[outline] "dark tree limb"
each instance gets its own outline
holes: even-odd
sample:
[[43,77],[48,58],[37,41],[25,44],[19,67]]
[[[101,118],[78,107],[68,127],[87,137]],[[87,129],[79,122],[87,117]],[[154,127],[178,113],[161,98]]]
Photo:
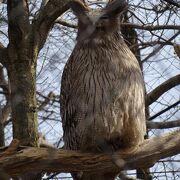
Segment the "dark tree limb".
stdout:
[[28,0],[7,0],[8,29],[9,42],[8,47],[8,61],[6,64],[7,71],[10,85],[11,91],[10,95],[11,103],[13,130],[13,137],[19,139],[23,145],[28,145],[37,146],[37,127],[36,94],[36,58],[38,58],[34,55],[38,51],[34,48],[33,39],[33,34],[31,26],[32,26],[29,20],[29,9]]
[[177,107],[179,103],[180,105],[180,101],[178,101],[176,102],[171,105],[170,105],[166,108],[160,111],[154,115],[150,117],[149,118],[148,120],[150,121],[154,119],[164,113],[170,110],[171,109],[176,107],[176,105]]
[[47,38],[49,32],[53,26],[55,22],[56,19],[66,11],[69,9],[68,4],[68,2],[71,0],[49,0],[45,6],[42,6],[42,8],[39,14],[38,15],[35,19],[33,23],[33,30],[35,34],[36,32],[35,43],[39,51],[42,48]]
[[163,83],[159,86],[155,88],[152,92],[148,93],[146,97],[146,106],[148,106],[152,104],[154,102],[163,94],[172,88],[180,84],[180,75],[177,75],[169,79]]
[[180,120],[176,120],[172,121],[160,122],[157,122],[147,121],[147,127],[151,129],[164,129],[171,128],[180,127]]
[[12,0],[8,0],[7,3],[8,21],[8,34],[10,38],[9,39],[9,46],[15,46],[15,48],[18,52],[18,47],[26,45],[26,41],[30,40],[29,39],[28,36],[30,31],[29,12],[29,10],[27,0],[22,0],[16,1]]
[[[161,44],[161,45],[154,49],[147,57],[142,60],[142,63],[146,62],[146,61],[155,55],[160,52],[160,51],[164,46],[164,44]],[[177,33],[173,35],[173,36],[166,40],[170,42],[176,38],[180,33],[180,31],[177,31]]]
[[180,58],[180,45],[175,43],[173,45],[175,53],[176,53],[179,58]]
[[87,171],[91,172],[96,171],[108,172],[109,171],[115,170],[119,171],[125,169],[133,169],[149,167],[151,166],[160,159],[175,155],[180,153],[180,131],[176,131],[174,132],[165,134],[164,136],[152,138],[144,141],[136,150],[132,151],[119,151],[112,154],[97,154],[76,152],[74,151],[59,150],[48,148],[36,148],[30,147],[19,150],[17,141],[13,142],[9,148],[4,151],[0,153],[0,169],[11,176],[17,176],[21,175],[26,172],[68,172]]
[[45,101],[44,99],[43,103],[42,101],[38,108],[39,111],[43,110],[45,106],[47,106],[51,100],[52,101],[55,97],[55,95],[52,91],[50,92],[49,93],[46,98],[46,96],[44,96]]
[[171,5],[173,5],[179,8],[180,8],[180,3],[176,2],[173,0],[162,0],[170,4]]

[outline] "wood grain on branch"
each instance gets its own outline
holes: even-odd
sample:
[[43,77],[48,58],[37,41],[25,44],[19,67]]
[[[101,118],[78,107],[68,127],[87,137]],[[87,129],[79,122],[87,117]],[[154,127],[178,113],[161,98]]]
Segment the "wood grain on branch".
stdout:
[[[180,153],[180,131],[176,131],[171,133],[166,134],[160,137],[156,137],[145,141],[134,151],[119,151],[112,154],[98,154],[75,152],[76,151],[59,150],[48,148],[38,148],[30,147],[23,149],[19,150],[20,146],[16,148],[17,150],[10,154],[7,148],[5,152],[0,153],[0,169],[11,176],[17,176],[21,175],[26,172],[64,172],[87,171],[91,172],[100,171],[106,172],[114,170],[133,169],[142,168],[151,166],[160,159],[175,155]],[[13,149],[15,149],[13,143],[12,142]],[[17,144],[17,141],[14,142]],[[9,147],[12,150],[11,146]]]
[[177,75],[169,79],[157,87],[151,92],[147,94],[146,99],[146,106],[150,105],[154,102],[163,94],[172,88],[180,84],[180,74],[178,75]]

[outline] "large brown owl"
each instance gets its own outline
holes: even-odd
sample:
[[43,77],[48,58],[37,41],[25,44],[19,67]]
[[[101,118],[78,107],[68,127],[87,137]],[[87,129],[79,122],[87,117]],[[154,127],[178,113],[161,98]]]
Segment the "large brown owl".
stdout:
[[[138,63],[135,57],[125,43],[119,31],[120,23],[119,18],[123,11],[127,5],[124,0],[115,0],[110,2],[105,8],[97,10],[90,9],[78,0],[70,2],[70,6],[74,13],[78,19],[78,28],[77,43],[64,69],[61,87],[61,112],[64,134],[64,141],[66,149],[94,152],[112,152],[119,149],[136,147],[143,141],[146,129],[145,127],[144,86],[142,74]],[[79,179],[93,180],[114,179],[111,175],[104,175],[100,174],[92,175],[84,173]]]

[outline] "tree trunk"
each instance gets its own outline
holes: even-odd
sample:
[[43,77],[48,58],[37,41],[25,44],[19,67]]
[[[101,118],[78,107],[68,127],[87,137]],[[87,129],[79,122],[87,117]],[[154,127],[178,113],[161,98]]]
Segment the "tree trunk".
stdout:
[[10,83],[11,93],[10,97],[11,101],[12,114],[13,132],[13,138],[19,139],[22,145],[26,145],[37,146],[37,123],[36,100],[36,63],[38,50],[35,50],[34,45],[34,35],[32,32],[32,27],[29,21],[29,13],[27,0],[21,0],[17,1],[7,0],[8,20],[8,32],[9,36],[8,55],[8,61],[5,65],[7,69]]
[[[13,138],[20,140],[21,145],[36,146],[38,145],[37,113],[36,96],[36,66],[37,54],[35,55],[35,51],[30,38],[20,46],[18,46],[12,41],[8,48],[8,63],[6,64],[8,72],[8,75],[10,83],[11,93],[10,97],[11,101],[12,116],[13,130]],[[36,174],[28,173],[21,176],[21,180],[36,180],[41,179],[41,174],[35,173]]]
[[[9,63],[8,68],[8,74],[10,82],[11,92],[11,106],[12,110],[13,130],[13,138],[16,138],[20,140],[22,145],[29,145],[36,146],[37,144],[37,121],[36,100],[36,73],[35,66],[32,62],[32,60],[28,58],[28,55],[27,55],[23,57],[25,59],[21,59],[21,55],[16,55],[20,58],[16,59],[10,59],[9,61],[13,63]],[[12,53],[12,51],[9,52]]]

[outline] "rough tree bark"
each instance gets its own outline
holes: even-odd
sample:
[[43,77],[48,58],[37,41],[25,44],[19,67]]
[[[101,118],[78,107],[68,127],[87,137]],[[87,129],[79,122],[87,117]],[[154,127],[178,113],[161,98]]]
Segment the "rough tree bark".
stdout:
[[19,139],[23,145],[28,145],[37,146],[37,123],[36,100],[36,84],[35,86],[36,78],[36,62],[37,56],[34,56],[33,38],[33,34],[31,32],[31,26],[29,20],[28,4],[26,0],[15,1],[7,0],[8,20],[8,33],[9,37],[8,54],[8,60],[4,64],[7,69],[10,83],[11,91],[11,102],[13,125],[13,137]]
[[8,27],[9,43],[7,48],[3,47],[0,43],[0,62],[7,68],[11,91],[11,102],[13,125],[13,137],[19,139],[22,145],[26,145],[37,146],[37,116],[36,93],[36,66],[38,54],[40,50],[43,46],[47,38],[49,32],[53,25],[55,20],[64,12],[68,9],[67,2],[69,1],[57,0],[50,0],[41,10],[33,22],[30,22],[29,17],[29,12],[27,0],[21,0],[17,1],[13,0],[7,0],[8,23]]
[[[47,3],[42,6],[40,11],[31,23],[29,17],[29,9],[27,0],[8,0],[7,3],[8,25],[8,29],[9,43],[7,47],[5,47],[0,43],[0,61],[7,70],[10,84],[10,88],[11,92],[10,95],[12,115],[13,133],[13,138],[19,139],[21,145],[38,146],[37,116],[36,89],[36,67],[38,54],[40,50],[43,46],[47,38],[48,34],[54,23],[57,18],[64,12],[68,9],[67,5],[68,0],[65,1],[61,0],[51,0]],[[0,121],[1,145],[3,145],[4,141],[4,136],[3,132],[4,128],[4,122]],[[32,174],[27,175],[23,176],[23,179],[28,179],[30,175],[32,180]]]
[[[21,145],[26,145],[37,146],[37,132],[36,91],[36,86],[35,82],[36,78],[36,65],[38,53],[43,46],[45,42],[49,32],[57,18],[68,9],[68,4],[69,0],[49,0],[47,4],[43,5],[39,13],[31,23],[29,20],[29,16],[27,0],[7,0],[8,14],[8,26],[9,43],[8,47],[3,47],[0,42],[0,61],[7,69],[11,87],[11,98],[13,127],[13,137],[19,139]],[[105,169],[117,168],[112,161],[111,156],[101,155],[80,154],[75,152],[59,151],[52,156],[48,156],[53,152],[49,149],[28,148],[20,151],[19,152],[16,147],[8,154],[0,154],[0,174],[2,169],[11,175],[20,175],[27,172],[27,170],[35,171],[33,170],[52,172],[57,172],[82,171],[88,171],[100,169],[100,170]],[[122,159],[126,162],[126,166],[118,167],[118,170],[126,168],[126,169],[147,167],[148,166],[142,163],[151,162],[150,165],[159,159],[162,158],[180,153],[179,140],[179,132],[154,140],[147,140],[140,150],[130,156],[129,154],[124,155],[120,153]],[[135,25],[129,30],[125,29],[126,33],[133,36],[127,40],[132,44],[137,44],[136,32],[131,30],[134,28],[152,29],[150,26],[144,27]],[[141,57],[136,45],[132,49],[138,59]],[[156,90],[147,96],[149,96],[150,100],[154,93],[157,97],[161,95],[157,95]],[[170,27],[155,27],[154,29],[161,28],[172,28]],[[166,146],[162,145],[166,142]],[[170,84],[170,81],[165,82]],[[174,28],[179,28],[178,26]]]
[[71,172],[84,171],[95,172],[99,171],[106,172],[114,170],[118,171],[126,169],[129,170],[140,168],[142,169],[150,167],[160,159],[175,155],[180,153],[180,131],[174,131],[176,132],[166,134],[162,136],[153,138],[146,140],[134,151],[118,151],[112,154],[101,154],[83,153],[75,151],[59,150],[51,148],[43,148],[27,147],[25,148],[19,147],[19,142],[16,140],[13,141],[10,146],[0,150],[0,164],[1,170],[6,173],[13,177],[18,176],[27,171],[32,172]]

